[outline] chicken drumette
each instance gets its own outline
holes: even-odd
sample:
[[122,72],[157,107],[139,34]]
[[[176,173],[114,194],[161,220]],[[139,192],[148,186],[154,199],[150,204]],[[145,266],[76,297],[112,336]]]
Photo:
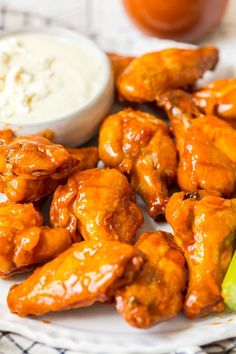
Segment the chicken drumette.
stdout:
[[166,217],[174,231],[174,238],[183,251],[189,268],[189,283],[184,308],[188,317],[193,318],[201,317],[207,315],[212,312],[218,312],[224,310],[224,303],[221,294],[221,285],[226,271],[229,265],[234,249],[234,245],[236,226],[236,199],[227,200],[220,197],[215,193],[209,193],[205,191],[199,191],[192,194],[182,192],[176,193],[170,198],[166,211]]
[[209,46],[196,49],[169,49],[157,52],[149,53],[143,55],[133,60],[118,77],[117,84],[117,88],[120,96],[129,101],[140,102],[154,101],[157,94],[167,89],[182,88],[188,88],[188,86],[192,85],[208,70],[213,70],[218,60],[218,52],[217,48]]
[[131,283],[135,278],[140,268],[143,264],[145,260],[145,256],[133,246],[127,244],[114,241],[97,241],[91,240],[75,244],[69,249],[53,260],[42,267],[37,269],[29,278],[19,285],[13,286],[10,290],[8,297],[8,304],[11,311],[21,315],[41,315],[51,311],[59,311],[72,308],[76,308],[90,306],[96,301],[105,302],[109,300],[113,297],[117,289]]
[[[0,132],[0,186],[1,192],[5,193],[9,200],[16,202],[32,202],[38,200],[54,191],[57,186],[76,169],[82,169],[86,167],[94,167],[97,162],[97,152],[95,148],[85,149],[70,149],[66,150],[62,145],[55,144],[43,137],[39,136],[23,136],[15,137],[11,130]],[[82,161],[82,166],[79,165],[80,158]],[[87,155],[90,158],[86,159]]]
[[173,236],[165,232],[158,231],[151,233],[144,233],[135,246],[147,256],[147,261],[144,265],[137,278],[132,284],[120,289],[116,294],[116,305],[117,309],[128,323],[135,327],[144,328],[148,327],[157,323],[174,317],[182,308],[184,299],[183,295],[186,285],[186,277],[185,260],[180,248],[179,250],[173,241]]
[[189,192],[193,192],[198,189],[214,190],[219,192],[224,196],[232,195],[235,190],[236,166],[236,131],[226,122],[212,115],[202,115],[197,108],[194,103],[191,95],[180,90],[175,91],[169,91],[157,98],[157,103],[166,109],[170,119],[172,128],[177,142],[177,149],[179,153],[178,182],[182,190]]
[[32,204],[18,204],[7,202],[0,204],[0,276],[7,276],[15,272],[21,272],[35,264],[47,261],[53,258],[71,246],[72,242],[70,233],[66,229],[58,228],[52,229],[43,225],[43,219],[40,213],[36,210]]
[[175,178],[177,166],[175,145],[170,136],[168,127],[163,121],[148,113],[130,109],[126,109],[105,119],[100,130],[99,141],[99,156],[106,166],[117,168],[123,173],[129,175],[131,182],[138,193],[143,197],[146,202],[150,216],[155,217],[164,211],[168,198],[167,182],[171,182]]
[[142,225],[143,219],[142,212],[135,203],[135,196],[132,189],[125,176],[115,169],[91,169],[81,172],[78,171],[68,178],[67,184],[59,186],[55,191],[50,211],[50,218],[51,222],[54,227],[65,227],[75,236],[79,231],[85,240],[92,239],[118,240],[124,242],[132,242],[138,229]]
[[193,96],[194,97],[194,101],[198,108],[205,114],[212,114],[217,116],[225,120],[233,126],[236,127],[236,79],[234,78],[232,79],[227,79],[219,80],[215,81],[204,87],[195,92]]

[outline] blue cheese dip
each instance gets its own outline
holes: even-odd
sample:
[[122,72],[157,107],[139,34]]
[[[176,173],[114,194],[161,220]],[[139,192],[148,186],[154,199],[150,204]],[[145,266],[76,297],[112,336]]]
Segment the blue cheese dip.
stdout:
[[36,123],[56,120],[73,112],[79,109],[95,96],[102,84],[104,77],[103,63],[101,58],[94,56],[94,50],[83,42],[72,41],[66,38],[50,34],[38,32],[26,32],[17,34],[5,36],[0,41],[0,121],[12,124]]

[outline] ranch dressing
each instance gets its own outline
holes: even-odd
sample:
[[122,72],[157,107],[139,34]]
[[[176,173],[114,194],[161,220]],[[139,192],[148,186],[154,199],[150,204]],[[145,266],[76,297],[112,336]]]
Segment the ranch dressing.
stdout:
[[85,103],[95,96],[103,81],[104,72],[101,58],[95,56],[93,51],[90,47],[83,43],[69,41],[58,36],[48,34],[32,32],[8,36],[0,40],[0,121],[19,124],[50,121],[54,120],[71,113],[83,106]]

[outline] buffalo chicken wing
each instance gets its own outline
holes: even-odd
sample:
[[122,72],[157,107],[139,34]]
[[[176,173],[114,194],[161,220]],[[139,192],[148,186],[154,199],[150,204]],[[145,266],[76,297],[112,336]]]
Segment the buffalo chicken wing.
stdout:
[[51,142],[45,138],[40,136],[24,136],[14,137],[13,132],[9,138],[10,133],[8,130],[8,137],[4,138],[4,131],[0,135],[0,140],[3,135],[2,143],[0,146],[0,182],[1,192],[5,193],[9,200],[16,202],[30,202],[38,200],[54,191],[57,185],[71,173],[75,170],[79,163],[78,158],[71,154],[62,146]]
[[116,306],[118,310],[127,322],[135,327],[144,328],[151,326],[158,322],[172,318],[182,309],[184,299],[183,295],[186,285],[186,278],[185,259],[180,249],[178,249],[173,240],[173,236],[165,232],[158,231],[156,232],[143,234],[135,246],[146,255],[148,260],[139,274],[137,278],[132,284],[120,289],[116,294]]
[[129,101],[140,102],[154,101],[157,94],[168,89],[185,88],[195,83],[208,70],[213,70],[218,60],[218,50],[214,47],[209,46],[196,49],[167,49],[162,51],[145,54],[133,60],[118,77],[117,84],[117,88],[120,96]]
[[145,260],[145,256],[133,246],[127,244],[114,241],[96,241],[90,240],[75,244],[69,249],[50,262],[38,269],[27,279],[22,284],[11,287],[8,297],[8,304],[11,311],[21,315],[41,315],[51,311],[59,311],[72,308],[76,308],[90,306],[96,301],[105,302],[109,300],[113,297],[117,289],[131,283],[136,277],[138,272]]
[[0,276],[7,276],[15,272],[20,272],[35,264],[44,262],[55,257],[66,249],[69,248],[72,243],[70,233],[65,229],[58,228],[52,229],[43,225],[43,219],[40,213],[36,210],[32,204],[16,204],[8,202],[0,203]]
[[11,130],[0,131],[0,190],[5,193],[9,200],[16,202],[31,202],[36,201],[52,193],[56,188],[60,184],[75,170],[82,170],[96,167],[98,160],[98,151],[96,147],[83,148],[79,149],[67,149],[60,145],[51,142],[45,138],[40,136],[35,136],[15,137]]
[[80,172],[78,171],[68,178],[67,184],[59,186],[55,191],[50,211],[50,216],[51,224],[55,227],[64,227],[68,229],[73,236],[80,232],[85,240],[94,239],[117,240],[130,243],[134,238],[138,229],[142,224],[143,220],[142,212],[135,203],[135,197],[132,189],[125,176],[115,169],[92,169]]
[[208,193],[205,191],[199,191],[192,194],[182,192],[176,193],[170,198],[166,211],[166,217],[174,231],[174,238],[183,251],[189,268],[189,283],[184,308],[188,317],[193,318],[201,317],[213,312],[218,312],[224,310],[224,303],[221,294],[221,285],[226,271],[229,265],[234,249],[234,243],[236,227],[236,199],[227,200],[220,197],[215,193]]
[[205,116],[200,113],[194,104],[191,95],[182,91],[181,90],[166,92],[157,99],[158,104],[166,109],[169,116],[174,134],[176,138],[179,155],[178,178],[178,183],[182,190],[189,192],[193,192],[199,189],[214,190],[220,193],[224,196],[229,196],[233,194],[235,190],[236,166],[236,132],[229,124],[214,116],[210,115]]
[[168,198],[167,182],[171,182],[175,178],[177,166],[175,145],[170,136],[167,125],[163,121],[148,113],[130,109],[126,109],[105,119],[100,131],[99,140],[99,154],[101,159],[107,166],[119,169],[123,173],[127,174],[136,191],[143,197],[146,202],[150,216],[155,217],[164,211]]

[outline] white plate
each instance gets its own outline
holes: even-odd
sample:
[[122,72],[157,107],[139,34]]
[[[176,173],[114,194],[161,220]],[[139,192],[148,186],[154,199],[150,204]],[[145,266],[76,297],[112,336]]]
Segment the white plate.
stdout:
[[[52,346],[90,353],[114,354],[118,353],[133,354],[166,353],[176,350],[187,349],[191,352],[197,352],[196,346],[236,336],[236,314],[222,314],[215,316],[210,316],[204,319],[191,321],[181,315],[173,320],[157,325],[148,330],[140,330],[129,327],[116,312],[114,305],[97,304],[89,308],[61,312],[38,318],[21,318],[10,313],[6,304],[6,296],[11,285],[22,280],[15,278],[11,280],[0,280],[0,330],[11,331]],[[130,39],[125,41],[111,41],[107,44],[104,38],[100,38],[101,45],[107,50],[130,54],[130,48],[133,53],[155,50],[170,46],[175,46],[175,42],[161,41],[151,39],[147,41],[143,39],[139,41]],[[222,77],[236,76],[236,65],[234,61],[235,55],[233,48],[224,48],[221,63],[215,74],[208,74],[206,80]],[[170,227],[165,223],[156,223],[145,214],[145,223],[142,231],[149,231],[160,229],[170,231]]]
[[[223,314],[216,316],[210,316],[204,319],[196,321],[189,320],[182,315],[173,320],[159,324],[148,330],[141,330],[130,327],[116,312],[114,304],[109,305],[103,304],[96,304],[89,308],[66,311],[59,313],[54,313],[38,318],[21,318],[16,315],[11,314],[7,308],[6,299],[9,287],[17,282],[22,281],[23,276],[9,280],[0,280],[0,330],[11,331],[52,346],[81,351],[88,353],[94,353],[111,354],[120,353],[130,354],[167,353],[184,347],[196,351],[193,346],[205,344],[210,342],[235,336],[236,332],[236,315],[230,314]],[[160,229],[171,232],[170,226],[165,223],[155,223],[144,211],[145,221],[143,228],[140,232]]]

